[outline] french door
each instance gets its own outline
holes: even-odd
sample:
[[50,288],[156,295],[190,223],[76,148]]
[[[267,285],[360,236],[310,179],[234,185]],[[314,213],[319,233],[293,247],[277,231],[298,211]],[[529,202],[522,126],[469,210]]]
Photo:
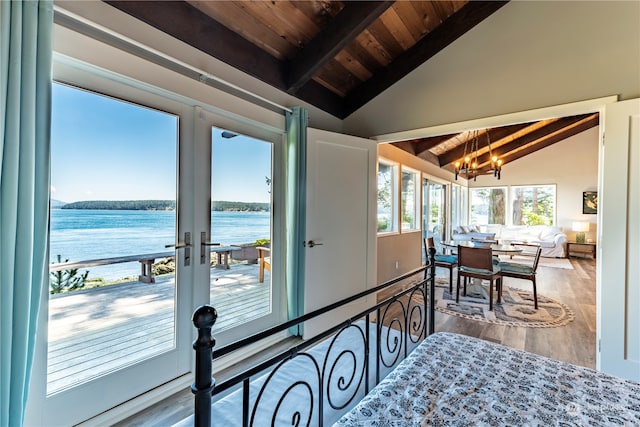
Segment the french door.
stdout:
[[423,238],[433,237],[436,245],[438,248],[441,241],[445,238],[446,234],[446,185],[427,179],[423,180]]
[[191,170],[188,142],[192,139],[188,125],[193,111],[181,104],[150,93],[110,83],[99,93],[54,83],[52,113],[51,183],[50,282],[41,310],[38,339],[26,425],[73,425],[91,418],[148,391],[189,373],[190,365],[192,280],[190,250],[189,179],[181,172]]
[[[216,346],[224,345],[283,321],[285,308],[282,273],[283,248],[281,244],[283,231],[282,163],[282,133],[270,131],[196,106],[194,159],[196,163],[196,178],[193,195],[196,260],[194,264],[196,306],[205,303],[213,305],[218,313],[218,319],[212,331],[216,340]],[[270,260],[271,269],[260,272],[258,247]]]
[[[220,346],[281,321],[284,316],[282,284],[282,215],[273,215],[282,205],[282,133],[143,91],[95,79],[100,94],[56,83],[54,90],[52,144],[51,284],[43,303],[38,330],[49,331],[38,340],[26,425],[73,425],[90,419],[99,424],[109,424],[128,412],[126,402],[155,389],[158,395],[184,388],[192,381],[193,340],[192,310],[208,302],[218,308],[219,320],[213,331]],[[271,268],[259,283],[259,265],[251,252],[258,245],[269,250]]]

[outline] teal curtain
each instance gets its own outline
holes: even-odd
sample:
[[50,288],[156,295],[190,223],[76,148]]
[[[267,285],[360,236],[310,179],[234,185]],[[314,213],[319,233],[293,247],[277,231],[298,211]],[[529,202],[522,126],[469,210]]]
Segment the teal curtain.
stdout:
[[[292,319],[303,314],[304,306],[304,252],[306,205],[306,155],[308,112],[300,107],[293,107],[292,112],[286,112],[286,131],[287,135],[286,148],[286,162],[287,166],[286,175],[286,245],[287,249],[286,276],[288,319]],[[295,334],[302,334],[302,327],[291,332]]]
[[51,1],[2,1],[0,3],[0,426],[19,426],[23,423],[34,352],[37,319],[43,284],[47,278],[48,206],[49,208],[51,77],[53,6]]

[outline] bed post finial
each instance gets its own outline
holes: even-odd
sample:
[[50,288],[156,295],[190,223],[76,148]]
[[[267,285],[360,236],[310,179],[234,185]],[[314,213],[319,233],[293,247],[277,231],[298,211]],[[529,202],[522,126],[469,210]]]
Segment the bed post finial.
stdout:
[[198,427],[204,426],[209,427],[211,424],[211,409],[212,391],[215,385],[215,382],[212,376],[212,365],[213,355],[212,350],[215,344],[211,331],[218,317],[217,312],[214,307],[207,305],[203,305],[196,309],[193,315],[192,319],[195,326],[198,330],[198,337],[193,343],[193,347],[196,352],[195,380],[191,388],[192,392],[195,396],[194,425]]

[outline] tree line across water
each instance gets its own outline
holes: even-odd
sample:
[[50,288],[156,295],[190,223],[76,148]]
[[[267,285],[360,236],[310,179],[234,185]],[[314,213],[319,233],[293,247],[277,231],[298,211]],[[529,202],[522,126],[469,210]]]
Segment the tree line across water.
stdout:
[[[105,210],[175,210],[176,202],[172,200],[126,200],[124,201],[82,201],[63,204],[60,209],[82,209]],[[211,206],[211,211],[226,211],[249,212],[264,212],[269,211],[270,203],[250,202],[216,201],[212,201]]]

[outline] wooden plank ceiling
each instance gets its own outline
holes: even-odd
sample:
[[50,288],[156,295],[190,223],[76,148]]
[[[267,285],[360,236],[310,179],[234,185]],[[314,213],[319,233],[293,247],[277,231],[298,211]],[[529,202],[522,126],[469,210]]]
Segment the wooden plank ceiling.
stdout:
[[[491,164],[489,150],[490,144],[492,154],[502,160],[506,164],[596,126],[599,124],[599,113],[593,113],[560,118],[556,118],[495,128],[471,130],[459,133],[392,143],[397,147],[447,170],[453,171],[455,162],[460,161],[467,155],[471,155],[474,159],[477,151],[477,166],[478,175],[491,173]],[[472,145],[477,138],[477,150]]]
[[[435,0],[431,1],[359,1],[299,0],[213,1],[163,1],[103,0],[107,3],[168,34],[232,66],[339,118],[345,118],[480,23],[504,5],[506,1]],[[494,150],[507,163],[597,124],[597,115],[567,118],[478,131],[479,141],[485,141],[488,132]],[[454,162],[463,156],[465,142],[476,133],[466,133],[394,143],[398,147],[452,171]],[[486,171],[488,154],[482,152],[480,169]]]
[[332,1],[322,0],[300,1],[296,0],[218,1],[118,1],[104,0],[109,4],[242,71],[340,118],[346,117],[447,46],[504,5],[506,1]]

